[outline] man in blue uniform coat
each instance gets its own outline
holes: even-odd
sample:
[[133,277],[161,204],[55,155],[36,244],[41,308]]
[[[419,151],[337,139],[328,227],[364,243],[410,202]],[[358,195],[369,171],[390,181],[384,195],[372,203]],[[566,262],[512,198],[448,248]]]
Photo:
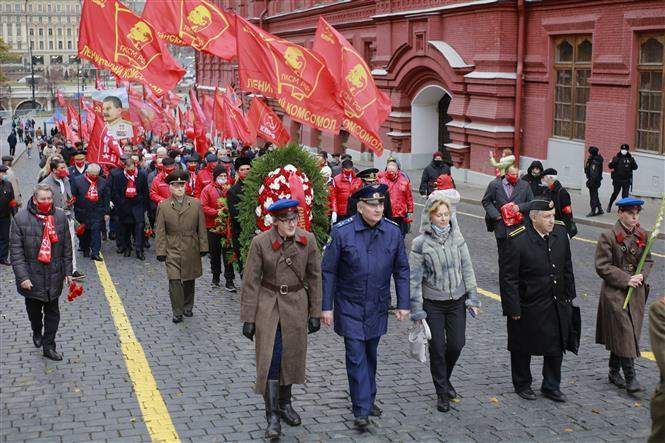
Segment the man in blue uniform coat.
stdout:
[[384,183],[363,187],[351,196],[358,201],[356,215],[339,223],[332,228],[330,241],[324,252],[322,264],[323,293],[322,322],[329,327],[333,322],[333,303],[334,307],[334,331],[345,339],[346,365],[356,427],[361,429],[369,426],[368,415],[379,416],[382,411],[375,405],[376,387],[377,348],[381,336],[387,332],[388,312],[390,301],[390,275],[394,277],[397,299],[397,307],[395,314],[398,320],[403,320],[409,316],[409,264],[400,230],[397,224],[383,217],[384,204],[387,187]]

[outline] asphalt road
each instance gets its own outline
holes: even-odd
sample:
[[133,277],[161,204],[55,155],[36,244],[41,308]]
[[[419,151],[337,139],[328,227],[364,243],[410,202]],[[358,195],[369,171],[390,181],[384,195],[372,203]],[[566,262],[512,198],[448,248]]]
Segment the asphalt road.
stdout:
[[[104,264],[80,258],[80,269],[87,274],[84,296],[70,303],[61,298],[61,323],[57,341],[64,358],[62,362],[47,361],[32,345],[30,329],[22,297],[18,295],[10,268],[0,268],[0,434],[3,442],[34,441],[241,441],[262,439],[265,420],[262,398],[252,393],[254,378],[253,344],[240,335],[239,295],[211,288],[208,262],[204,260],[204,277],[198,280],[194,317],[176,326],[172,322],[164,267],[148,249],[146,262],[116,255],[114,242],[103,242]],[[385,412],[364,435],[352,429],[342,339],[326,328],[309,337],[307,385],[294,387],[294,404],[304,420],[300,428],[283,427],[286,441],[569,441],[644,441],[650,429],[649,398],[658,379],[657,365],[647,357],[636,362],[639,379],[648,390],[633,396],[619,391],[607,383],[607,352],[594,342],[596,312],[600,282],[593,268],[594,242],[602,230],[580,224],[579,240],[572,241],[578,297],[576,303],[581,307],[583,327],[580,355],[565,354],[562,387],[570,402],[560,405],[543,398],[530,403],[513,394],[504,320],[496,297],[498,286],[495,240],[485,229],[480,206],[460,203],[458,219],[470,249],[479,286],[484,290],[482,314],[467,321],[467,343],[451,380],[462,397],[446,415],[439,412],[428,366],[408,358],[408,322],[399,323],[391,317],[388,333],[379,346],[378,403]],[[24,195],[29,194],[37,172],[37,158],[23,157],[17,165]],[[665,294],[665,258],[658,258],[650,279],[653,303],[658,294]],[[540,358],[533,358],[534,389],[540,387]],[[641,349],[650,350],[646,320]],[[665,253],[662,240],[655,249]],[[419,206],[414,226],[419,225]]]

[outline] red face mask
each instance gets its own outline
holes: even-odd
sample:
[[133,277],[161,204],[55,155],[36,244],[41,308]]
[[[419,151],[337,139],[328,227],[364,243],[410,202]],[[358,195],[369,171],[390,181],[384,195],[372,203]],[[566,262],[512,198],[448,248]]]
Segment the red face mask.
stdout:
[[510,175],[508,174],[505,176],[507,180],[511,185],[515,185],[516,184],[518,180],[518,176],[516,175]]
[[37,209],[41,213],[48,213],[51,211],[52,207],[52,202],[43,202],[37,201],[36,203],[35,201]]
[[77,167],[79,168],[83,168],[85,166],[85,162],[84,160],[78,161],[78,160],[74,162]]
[[215,162],[211,162],[206,165],[207,169],[211,171],[217,166],[217,163]]
[[394,171],[387,171],[386,173],[386,177],[391,181],[396,179],[397,177],[397,173]]
[[64,169],[60,169],[56,170],[55,174],[56,176],[57,177],[61,179],[65,178],[69,176],[69,172],[66,168]]
[[197,165],[195,164],[188,164],[188,169],[191,173],[192,172],[196,171],[197,167]]
[[164,174],[168,175],[169,174],[175,170],[175,168],[174,166],[171,166],[167,167],[162,167]]
[[344,175],[349,176],[353,174],[354,172],[354,170],[352,169],[348,169],[346,168],[342,171]]

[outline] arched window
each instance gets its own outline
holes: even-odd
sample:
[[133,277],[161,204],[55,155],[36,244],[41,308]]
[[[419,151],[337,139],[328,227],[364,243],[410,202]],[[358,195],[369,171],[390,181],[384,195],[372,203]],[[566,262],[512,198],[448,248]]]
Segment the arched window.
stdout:
[[664,66],[665,56],[665,33],[642,36],[639,41],[637,118],[636,131],[636,144],[638,149],[661,154],[665,153],[665,144],[663,130],[665,123],[665,111],[663,99],[665,92],[665,70]]
[[588,80],[591,74],[592,50],[592,36],[567,36],[555,40],[555,58],[554,62],[555,74],[555,89],[553,135],[570,139],[584,140],[586,115],[586,104],[589,98],[589,88]]

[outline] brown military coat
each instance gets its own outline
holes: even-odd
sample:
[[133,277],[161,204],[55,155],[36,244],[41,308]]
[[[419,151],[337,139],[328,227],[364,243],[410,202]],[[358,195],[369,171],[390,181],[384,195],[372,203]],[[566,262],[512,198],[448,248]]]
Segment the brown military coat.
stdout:
[[166,267],[168,280],[194,280],[202,275],[202,266],[200,252],[208,252],[208,245],[204,214],[199,200],[185,195],[182,206],[178,207],[172,196],[161,202],[158,207],[155,225],[156,241],[156,256],[166,256]]
[[628,291],[628,283],[630,278],[635,272],[648,238],[648,233],[640,228],[631,234],[627,233],[618,221],[614,228],[601,234],[597,244],[595,264],[597,274],[603,279],[599,301],[597,316],[596,343],[604,344],[607,349],[618,356],[634,358],[640,355],[639,346],[648,287],[646,282],[653,263],[649,253],[642,272],[645,283],[634,290],[627,310],[622,308],[625,297]]
[[652,397],[651,403],[652,431],[647,443],[655,443],[665,441],[665,298],[653,302],[649,311],[649,322],[651,346],[660,370],[660,382],[655,391]]
[[[256,368],[257,374],[255,391],[260,394],[264,393],[273,352],[274,341],[278,322],[281,326],[282,340],[282,356],[280,382],[282,385],[301,384],[305,382],[306,355],[308,330],[307,325],[309,317],[320,318],[322,299],[321,258],[314,235],[297,227],[294,240],[282,241],[275,226],[270,230],[259,234],[252,240],[244,269],[241,296],[241,322],[255,323]],[[299,286],[299,280],[295,273],[284,261],[291,258],[293,266],[309,288],[283,294],[262,286],[262,281],[275,286]]]

